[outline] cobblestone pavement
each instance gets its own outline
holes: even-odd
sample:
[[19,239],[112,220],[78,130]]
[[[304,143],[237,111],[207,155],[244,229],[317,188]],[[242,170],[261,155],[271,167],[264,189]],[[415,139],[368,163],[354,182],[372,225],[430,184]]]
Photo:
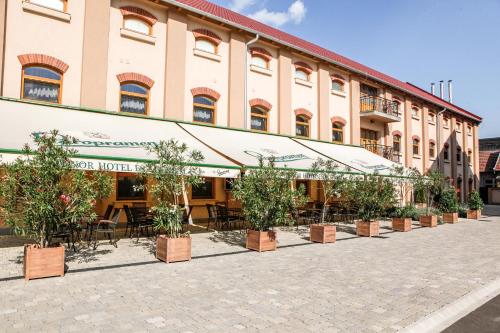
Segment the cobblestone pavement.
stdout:
[[349,232],[338,232],[338,241],[333,244],[312,244],[307,241],[308,232],[305,228],[278,231],[280,246],[276,252],[257,253],[248,251],[242,247],[244,236],[238,232],[194,234],[193,239],[193,261],[184,263],[166,264],[154,260],[151,241],[142,238],[138,243],[129,239],[120,239],[118,249],[104,243],[95,251],[82,249],[77,256],[68,251],[69,272],[65,277],[34,280],[26,283],[20,278],[22,247],[0,247],[0,331],[14,332],[18,331],[63,332],[79,331],[106,332],[118,331],[217,332],[394,332],[466,294],[500,277],[500,218],[486,216],[480,221],[461,220],[456,225],[441,225],[433,229],[415,227],[410,233],[395,233],[384,227],[379,238],[359,238]]

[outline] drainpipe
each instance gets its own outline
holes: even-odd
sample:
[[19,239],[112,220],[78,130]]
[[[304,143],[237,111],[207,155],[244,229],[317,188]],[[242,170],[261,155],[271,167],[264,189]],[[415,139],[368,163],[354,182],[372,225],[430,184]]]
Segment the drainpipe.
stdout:
[[[437,113],[437,116],[436,123],[437,121],[436,132],[437,146],[440,151],[441,147],[441,117],[440,117],[447,109],[448,108],[443,108],[442,110]],[[437,157],[437,162],[438,170],[442,172],[444,172],[443,164],[441,162],[441,153],[439,150]]]
[[245,44],[245,56],[244,67],[245,65],[244,72],[244,129],[248,129],[248,95],[247,88],[248,84],[247,80],[248,74],[248,49],[250,45],[255,43],[259,40],[260,36],[261,35],[257,34],[256,37]]

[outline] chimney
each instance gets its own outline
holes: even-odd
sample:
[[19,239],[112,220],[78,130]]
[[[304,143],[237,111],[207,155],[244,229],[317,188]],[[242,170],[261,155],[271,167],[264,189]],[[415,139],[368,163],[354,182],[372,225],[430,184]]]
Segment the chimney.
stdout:
[[442,80],[439,81],[440,89],[440,96],[439,96],[442,100],[444,97],[444,81]]
[[435,83],[433,82],[431,83],[431,87],[430,91],[432,95],[435,95]]
[[452,88],[453,88],[452,84],[452,80],[448,80],[448,99],[450,103],[453,103],[453,92]]

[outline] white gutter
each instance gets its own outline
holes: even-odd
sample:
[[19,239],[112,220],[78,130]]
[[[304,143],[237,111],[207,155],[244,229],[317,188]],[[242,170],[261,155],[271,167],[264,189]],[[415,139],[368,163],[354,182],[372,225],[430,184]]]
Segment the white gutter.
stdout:
[[[175,0],[159,0],[162,2],[168,4],[173,5],[200,15],[226,24],[231,26],[265,38],[309,55],[351,71],[387,85],[398,90],[400,90],[415,97],[423,99],[429,102],[440,106],[446,108],[444,105],[437,103],[416,95],[408,90],[394,85],[386,81],[368,74],[368,73],[356,69],[328,58],[299,47],[276,38],[247,27],[209,13],[179,2]],[[469,115],[464,114],[458,111],[452,111],[479,122],[481,121]]]
[[256,43],[259,39],[261,35],[257,34],[256,37],[245,44],[245,49],[244,70],[244,122],[244,129],[249,129],[248,126],[248,108],[249,110],[248,101],[248,93],[247,89],[248,85],[247,78],[248,80],[248,47],[252,44]]

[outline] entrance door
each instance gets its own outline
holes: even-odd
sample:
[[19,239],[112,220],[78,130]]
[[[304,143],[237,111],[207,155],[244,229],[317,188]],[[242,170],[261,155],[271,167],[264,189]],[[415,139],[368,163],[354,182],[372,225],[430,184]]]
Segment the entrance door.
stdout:
[[366,147],[367,146],[373,149],[374,150],[376,150],[376,146],[378,143],[378,132],[376,131],[365,129],[361,129],[361,145]]

